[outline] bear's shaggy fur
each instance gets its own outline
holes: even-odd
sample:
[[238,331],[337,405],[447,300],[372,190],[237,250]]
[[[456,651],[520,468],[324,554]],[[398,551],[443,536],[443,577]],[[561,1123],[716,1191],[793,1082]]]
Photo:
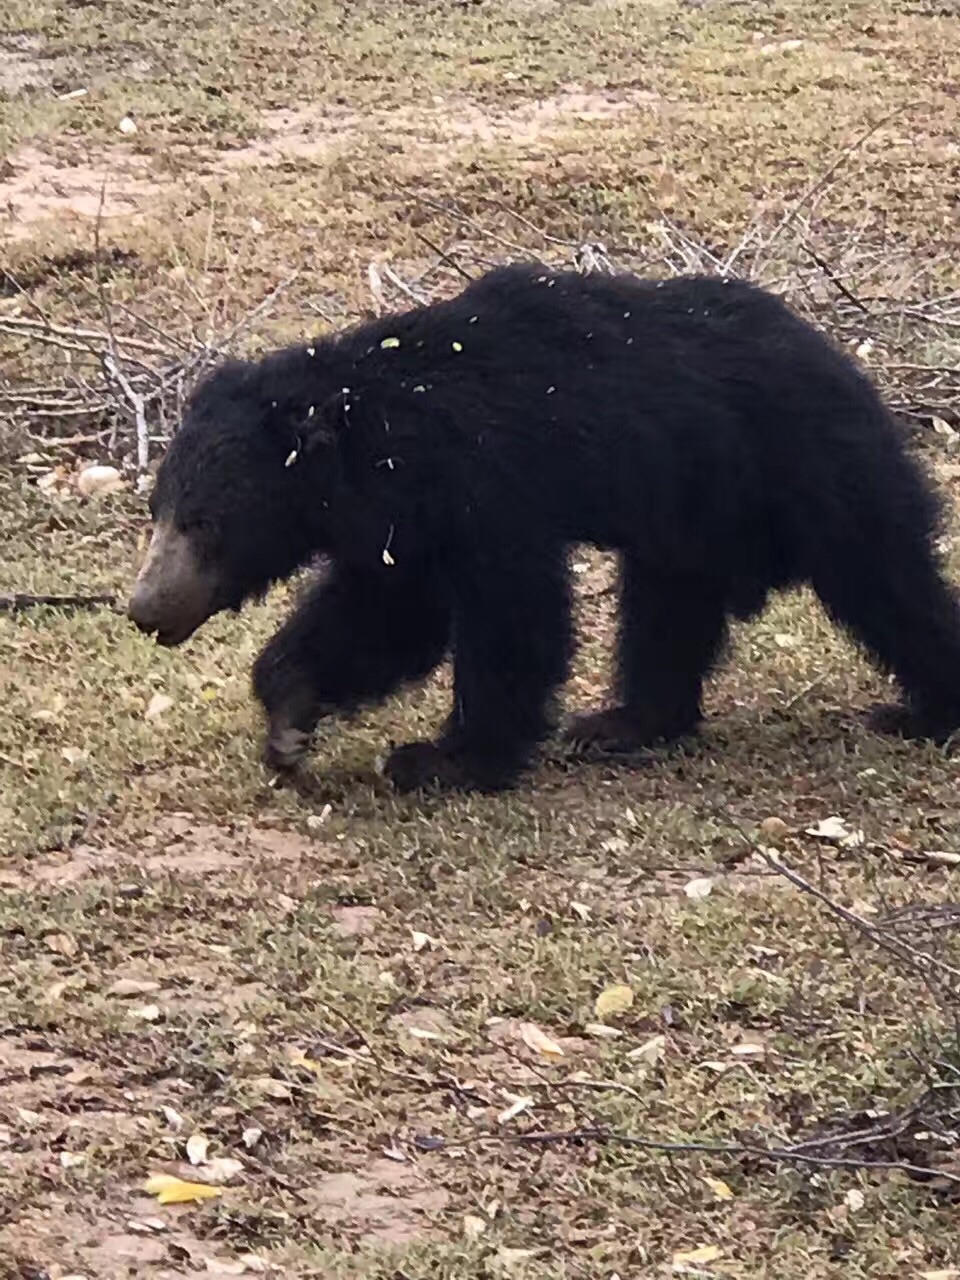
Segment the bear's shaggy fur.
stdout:
[[906,703],[880,717],[884,728],[942,740],[960,725],[960,607],[936,560],[939,503],[875,390],[849,359],[774,296],[741,282],[697,277],[661,282],[566,273],[525,264],[494,270],[453,298],[250,362],[226,363],[201,385],[159,471],[151,502],[158,532],[129,611],[139,625],[176,644],[219,608],[236,607],[320,554],[332,565],[257,658],[253,684],[269,720],[268,756],[277,766],[296,763],[320,717],[384,699],[404,683],[422,679],[453,651],[454,709],[439,739],[394,750],[387,771],[404,789],[432,782],[492,788],[511,783],[549,729],[552,698],[566,676],[572,643],[567,551],[575,541],[619,551],[622,563],[617,705],[578,721],[575,737],[629,748],[675,739],[699,724],[702,682],[722,650],[728,618],[756,615],[772,591],[809,582],[832,617],[903,687]]

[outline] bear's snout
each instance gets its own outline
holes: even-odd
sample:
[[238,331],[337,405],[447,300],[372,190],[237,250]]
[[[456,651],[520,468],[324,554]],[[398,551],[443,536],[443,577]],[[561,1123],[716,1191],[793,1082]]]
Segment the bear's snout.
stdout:
[[215,600],[216,592],[212,575],[202,570],[186,535],[165,523],[155,526],[150,544],[127,607],[127,617],[143,632],[154,635],[160,645],[173,646],[183,643],[216,609]]

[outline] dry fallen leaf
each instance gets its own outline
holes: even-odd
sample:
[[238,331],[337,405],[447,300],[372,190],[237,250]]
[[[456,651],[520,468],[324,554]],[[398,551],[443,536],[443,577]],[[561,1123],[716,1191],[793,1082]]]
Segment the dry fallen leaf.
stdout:
[[845,1202],[848,1209],[852,1212],[858,1212],[864,1207],[865,1201],[865,1197],[863,1192],[857,1188],[852,1188],[845,1194]]
[[526,1046],[540,1055],[548,1059],[555,1059],[564,1057],[564,1052],[561,1047],[535,1024],[527,1022],[522,1024],[520,1031],[521,1037]]
[[81,495],[89,498],[106,496],[123,489],[125,485],[120,471],[115,467],[103,465],[92,465],[83,469],[78,475],[76,481],[77,488]]
[[153,719],[159,717],[173,706],[174,699],[168,695],[157,692],[151,698],[144,713],[144,719]]
[[585,1025],[583,1029],[585,1034],[595,1038],[617,1038],[622,1037],[623,1031],[619,1029],[603,1023],[592,1022]]
[[43,940],[48,949],[66,957],[71,958],[77,954],[78,946],[75,938],[65,933],[52,933],[45,936]]
[[151,1176],[144,1185],[144,1190],[149,1194],[155,1196],[160,1205],[197,1202],[218,1197],[223,1192],[220,1187],[207,1184],[188,1182],[171,1175],[161,1174]]
[[958,433],[949,423],[942,418],[935,416],[931,419],[931,424],[935,433],[951,441],[957,437]]
[[766,839],[774,842],[784,838],[791,832],[788,824],[781,818],[774,816],[766,817],[761,823],[759,830],[761,835]]
[[313,814],[309,816],[306,821],[307,828],[312,831],[320,829],[327,821],[332,813],[332,805],[328,803],[324,805],[319,814]]
[[131,1016],[149,1022],[157,1021],[161,1016],[161,1009],[155,1004],[150,1004],[131,1011]]
[[160,990],[160,984],[152,980],[142,980],[126,978],[117,979],[104,993],[109,996],[128,997],[151,994]]
[[717,1200],[724,1201],[731,1201],[734,1197],[734,1193],[727,1183],[721,1179],[714,1178],[709,1176],[704,1176],[703,1181],[712,1192]]
[[284,1082],[271,1077],[262,1076],[254,1079],[253,1084],[258,1090],[266,1096],[276,1100],[289,1100],[293,1094],[289,1085]]
[[228,1259],[208,1257],[204,1259],[204,1268],[209,1274],[217,1276],[217,1280],[222,1280],[226,1277],[241,1276],[247,1274],[247,1265],[241,1259]]
[[630,1009],[634,1000],[634,994],[632,988],[625,984],[615,984],[604,989],[597,997],[595,1003],[595,1014],[598,1020],[602,1021],[607,1018],[616,1016]]
[[503,1268],[508,1270],[516,1266],[533,1259],[540,1255],[544,1251],[532,1249],[501,1247],[496,1256],[497,1261]]
[[213,1184],[224,1184],[231,1181],[244,1171],[244,1167],[241,1161],[235,1158],[223,1156],[210,1159],[205,1166],[205,1176],[209,1177]]
[[486,1229],[486,1222],[478,1216],[468,1214],[463,1217],[463,1225],[464,1235],[469,1239],[477,1239]]
[[642,1045],[629,1052],[628,1059],[641,1061],[650,1066],[654,1066],[662,1060],[666,1049],[666,1037],[661,1034],[655,1036]]
[[834,815],[821,820],[814,826],[805,829],[806,835],[832,843],[836,843],[845,848],[858,847],[864,843],[864,834],[862,830],[850,830],[839,816]]
[[206,1161],[210,1138],[201,1133],[193,1133],[186,1143],[186,1152],[189,1162],[193,1165],[201,1165]]
[[684,887],[684,892],[689,899],[696,901],[705,899],[712,892],[713,884],[712,879],[705,877],[698,877],[687,882]]
[[720,1246],[712,1244],[701,1246],[693,1250],[674,1253],[672,1261],[674,1267],[689,1265],[705,1264],[715,1261],[721,1257],[723,1252]]
[[409,1026],[404,1028],[407,1034],[416,1039],[430,1041],[440,1041],[444,1038],[439,1032],[426,1028],[422,1028],[414,1026]]
[[176,1131],[182,1129],[184,1122],[183,1116],[171,1106],[163,1105],[161,1111],[170,1127]]
[[584,922],[589,922],[591,917],[590,907],[585,904],[577,901],[570,901],[570,909]]
[[733,1055],[745,1057],[754,1056],[764,1056],[767,1052],[767,1047],[761,1043],[755,1042],[745,1042],[734,1046],[729,1050]]
[[135,1219],[128,1220],[126,1224],[127,1230],[135,1234],[148,1235],[163,1233],[167,1231],[169,1223],[158,1217]]
[[510,1105],[497,1115],[497,1120],[498,1124],[505,1124],[512,1120],[533,1105],[533,1099],[530,1097],[515,1097],[512,1095],[505,1095],[514,1098]]

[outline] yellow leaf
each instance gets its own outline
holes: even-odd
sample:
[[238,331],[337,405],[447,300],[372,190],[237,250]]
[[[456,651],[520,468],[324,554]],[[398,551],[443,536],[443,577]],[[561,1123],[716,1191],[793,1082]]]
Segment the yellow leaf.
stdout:
[[616,1016],[630,1009],[634,1001],[634,994],[631,988],[624,984],[615,984],[604,989],[598,996],[595,1003],[595,1015],[601,1021],[608,1017]]
[[215,1186],[184,1181],[172,1175],[161,1174],[150,1177],[144,1185],[144,1189],[148,1194],[155,1195],[160,1205],[197,1202],[218,1197],[222,1194],[222,1188]]
[[706,1264],[718,1260],[724,1252],[718,1245],[704,1245],[693,1250],[674,1254],[672,1260],[674,1268],[686,1265]]
[[521,1037],[528,1048],[548,1059],[564,1058],[564,1050],[534,1023],[523,1023],[521,1029]]
[[727,1183],[721,1179],[705,1176],[702,1180],[713,1193],[716,1199],[722,1201],[728,1201],[734,1199],[734,1193]]

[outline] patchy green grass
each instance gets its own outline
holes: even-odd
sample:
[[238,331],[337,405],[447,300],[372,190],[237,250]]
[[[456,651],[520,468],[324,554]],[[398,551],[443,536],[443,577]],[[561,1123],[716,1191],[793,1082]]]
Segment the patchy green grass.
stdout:
[[[798,1280],[950,1274],[956,1234],[943,1186],[890,1173],[805,1168],[693,1151],[669,1156],[617,1143],[516,1142],[521,1135],[600,1129],[679,1142],[796,1143],[827,1121],[903,1106],[926,1086],[946,1028],[924,984],[772,873],[751,843],[764,819],[778,817],[781,856],[835,899],[871,919],[956,897],[949,855],[960,855],[956,753],[872,738],[856,714],[885,690],[804,593],[779,599],[760,623],[738,630],[730,661],[709,690],[710,725],[694,747],[626,764],[574,763],[552,744],[540,768],[509,797],[397,799],[375,768],[388,743],[426,734],[444,713],[446,677],[320,738],[310,789],[273,788],[258,762],[260,724],[248,693],[249,665],[290,598],[278,591],[265,606],[213,622],[184,650],[161,652],[110,610],[0,614],[0,1277],[273,1273],[414,1280],[476,1276],[626,1277],[669,1273],[675,1255],[696,1250],[685,1274]],[[957,40],[957,18],[933,3],[550,3],[275,5],[12,4],[0,18],[0,190],[13,206],[4,263],[30,297],[0,296],[0,318],[37,304],[61,320],[98,320],[90,205],[106,168],[117,200],[103,220],[105,290],[163,328],[228,327],[290,270],[302,273],[248,343],[275,342],[369,308],[366,266],[382,257],[409,278],[434,256],[425,239],[480,258],[590,238],[654,254],[665,215],[714,246],[730,246],[753,219],[772,226],[839,152],[885,115],[818,210],[820,223],[875,247],[881,275],[956,288],[955,105],[942,52]],[[130,492],[89,503],[72,494],[70,452],[48,441],[2,435],[3,592],[126,592],[142,545],[146,511]],[[612,625],[607,563],[578,553],[583,643],[568,698],[579,707],[602,697]],[[225,1194],[200,1206],[159,1208],[140,1188],[154,1171],[223,1180]],[[51,353],[3,339],[6,378],[44,379]],[[599,1036],[594,1001],[612,983],[630,984],[634,1003]],[[954,1156],[909,1131],[898,1153],[958,1173]],[[834,814],[866,841],[847,849],[805,833]],[[909,935],[956,965],[950,930]],[[959,468],[931,446],[928,458],[954,498]],[[196,1132],[209,1137],[208,1164],[192,1168],[184,1144]],[[68,479],[45,496],[34,480],[61,459]],[[563,1050],[549,1057],[531,1047],[531,1023]]]

